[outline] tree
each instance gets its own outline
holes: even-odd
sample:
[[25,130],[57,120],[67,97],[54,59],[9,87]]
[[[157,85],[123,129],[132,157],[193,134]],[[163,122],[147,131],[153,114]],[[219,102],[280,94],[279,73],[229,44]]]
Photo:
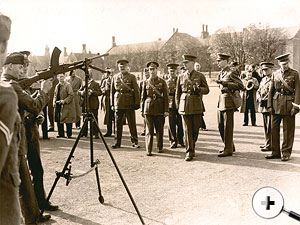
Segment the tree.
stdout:
[[234,28],[230,27],[223,29],[217,31],[212,37],[210,43],[210,48],[209,50],[212,55],[212,57],[216,57],[216,53],[221,52],[230,54],[234,60],[243,65],[246,63],[258,63],[265,60],[272,61],[276,55],[283,53],[285,43],[287,39],[286,35],[282,29],[278,28],[270,28],[268,25],[264,26],[251,24],[241,32],[237,32]]

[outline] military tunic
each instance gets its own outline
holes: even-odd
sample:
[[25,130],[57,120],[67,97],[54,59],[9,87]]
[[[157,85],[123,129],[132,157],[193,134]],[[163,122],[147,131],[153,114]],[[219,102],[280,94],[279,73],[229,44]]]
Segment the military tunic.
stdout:
[[[272,155],[277,156],[281,156],[280,149],[280,125],[282,119],[283,121],[283,141],[281,151],[283,156],[290,157],[292,150],[294,140],[295,126],[295,115],[299,110],[292,105],[292,101],[293,102],[299,105],[300,103],[300,92],[299,73],[295,70],[289,68],[283,72],[280,69],[274,72],[271,79],[271,84],[268,101],[268,105],[272,110],[272,133],[271,137]],[[283,79],[290,88],[285,86],[281,79]]]
[[166,82],[162,78],[157,77],[153,79],[150,78],[145,81],[142,90],[142,111],[145,117],[146,125],[146,135],[145,133],[146,151],[148,153],[152,153],[154,131],[154,127],[155,127],[157,139],[157,145],[159,153],[163,150],[163,135],[165,119],[164,115],[169,109],[168,95],[168,91]]
[[126,115],[131,136],[131,143],[138,145],[138,137],[137,133],[136,124],[135,110],[140,107],[140,96],[139,89],[136,78],[133,74],[127,72],[123,74],[121,73],[114,75],[112,80],[111,87],[111,104],[114,108],[115,112],[115,117],[117,126],[116,127],[116,133],[115,138],[116,142],[115,146],[121,146],[122,131],[123,131],[124,116]]
[[187,71],[183,73],[178,77],[175,98],[176,96],[176,103],[178,107],[179,114],[181,114],[183,119],[183,123],[184,135],[186,150],[186,156],[192,158],[195,154],[195,144],[198,138],[198,135],[201,124],[201,116],[203,112],[202,96],[209,93],[209,88],[205,76],[201,73],[192,70],[191,72]]
[[19,225],[21,221],[19,197],[19,190],[20,180],[18,162],[18,153],[20,137],[19,135],[20,121],[21,123],[20,117],[17,111],[17,96],[12,87],[7,83],[0,81],[0,224],[4,224]]
[[[93,129],[93,133],[96,137],[99,135],[96,126],[98,126],[98,114],[100,102],[99,101],[99,97],[102,93],[101,91],[100,84],[94,80],[92,79],[88,81],[88,90],[91,91],[91,95],[88,96],[88,106],[90,111],[94,116],[96,120],[97,121],[94,121]],[[78,90],[79,95],[83,96],[84,98],[85,94],[85,85],[83,85],[79,91]],[[88,128],[88,126],[87,126],[83,129],[83,133],[81,133],[85,136],[87,136]],[[85,102],[85,98],[83,101],[83,107],[85,108],[86,103]]]
[[264,148],[269,149],[271,149],[271,114],[268,110],[267,108],[269,92],[271,87],[271,76],[266,76],[262,78],[259,88],[257,91],[257,98],[258,108],[258,112],[262,113],[263,117],[263,121],[265,138],[265,143]]
[[176,147],[178,143],[183,146],[184,145],[183,138],[183,133],[182,120],[175,103],[175,95],[176,89],[177,77],[172,77],[170,74],[169,77],[166,81],[167,86],[169,91],[169,129],[168,127],[170,145]]
[[15,78],[8,74],[2,74],[2,80],[10,82],[14,89],[18,97],[18,105],[22,123],[19,134],[20,136],[19,159],[19,171],[21,180],[19,193],[20,195],[20,201],[23,215],[26,223],[34,223],[37,221],[40,212],[36,198],[31,181],[27,163],[25,156],[27,152],[26,133],[24,125],[25,115],[25,111],[29,112],[34,115],[37,116],[45,106],[49,100],[49,96],[41,90],[36,97],[37,98],[32,98],[29,94],[24,91],[15,79]]
[[220,84],[221,93],[220,93],[217,105],[218,113],[217,111],[218,121],[218,128],[223,142],[225,146],[223,150],[224,154],[229,154],[233,152],[234,148],[233,139],[234,117],[234,112],[236,109],[233,99],[232,94],[237,91],[244,89],[244,86],[237,73],[234,71],[232,71],[228,66],[220,71],[218,76],[218,80],[224,81],[227,83],[226,87]]

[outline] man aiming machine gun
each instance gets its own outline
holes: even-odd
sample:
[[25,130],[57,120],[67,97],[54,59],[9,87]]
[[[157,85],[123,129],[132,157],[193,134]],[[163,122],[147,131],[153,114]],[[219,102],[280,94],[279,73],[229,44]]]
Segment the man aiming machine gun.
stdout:
[[[89,93],[88,87],[89,67],[97,70],[105,72],[105,70],[102,70],[92,65],[91,64],[92,60],[108,55],[108,53],[103,55],[99,55],[69,64],[65,64],[59,65],[59,56],[61,52],[57,47],[55,47],[52,54],[51,59],[50,68],[44,71],[40,71],[34,76],[26,80],[20,82],[20,86],[26,87],[39,80],[43,79],[47,79],[54,76],[58,74],[64,73],[78,69],[84,70],[85,74],[85,93],[84,98],[86,103],[85,106],[85,119],[82,127],[78,135],[62,171],[60,172],[56,172],[56,178],[44,204],[45,205],[48,203],[55,188],[60,178],[63,177],[67,180],[66,185],[68,185],[71,180],[85,175],[95,169],[97,183],[99,195],[98,199],[102,205],[104,203],[104,199],[101,193],[99,176],[98,169],[99,160],[94,160],[93,149],[93,126],[95,126],[98,133],[99,133],[105,147],[115,167],[122,182],[139,217],[142,224],[145,224],[141,215],[128,188],[107,144],[102,134],[98,124],[94,124],[95,118],[91,112],[88,99]],[[71,160],[74,156],[73,155],[84,129],[88,128],[88,122],[90,126],[90,170],[83,174],[76,176],[72,175],[71,170]],[[41,214],[42,216],[44,209],[42,206]]]

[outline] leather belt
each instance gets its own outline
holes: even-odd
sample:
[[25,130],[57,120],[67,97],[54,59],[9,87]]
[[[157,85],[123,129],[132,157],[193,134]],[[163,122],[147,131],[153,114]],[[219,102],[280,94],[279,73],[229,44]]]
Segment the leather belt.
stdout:
[[279,89],[281,90],[277,90],[275,91],[282,95],[294,95],[294,93],[289,91],[285,91],[284,89]]
[[133,92],[129,91],[118,90],[116,91],[122,94],[131,94]]

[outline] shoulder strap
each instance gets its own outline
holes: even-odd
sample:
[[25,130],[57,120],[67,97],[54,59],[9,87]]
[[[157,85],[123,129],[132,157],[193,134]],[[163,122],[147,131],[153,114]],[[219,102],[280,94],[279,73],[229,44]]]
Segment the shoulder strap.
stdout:
[[124,82],[121,76],[120,75],[120,80],[123,85],[129,90],[133,92],[134,90],[128,85]]
[[295,90],[287,84],[285,80],[282,78],[282,73],[279,77],[280,80],[283,84],[289,91],[294,92]]
[[162,97],[161,93],[157,90],[157,88],[151,84],[150,80],[148,80],[148,83],[150,87],[154,90],[155,93],[156,91],[156,95],[157,94],[161,97]]

